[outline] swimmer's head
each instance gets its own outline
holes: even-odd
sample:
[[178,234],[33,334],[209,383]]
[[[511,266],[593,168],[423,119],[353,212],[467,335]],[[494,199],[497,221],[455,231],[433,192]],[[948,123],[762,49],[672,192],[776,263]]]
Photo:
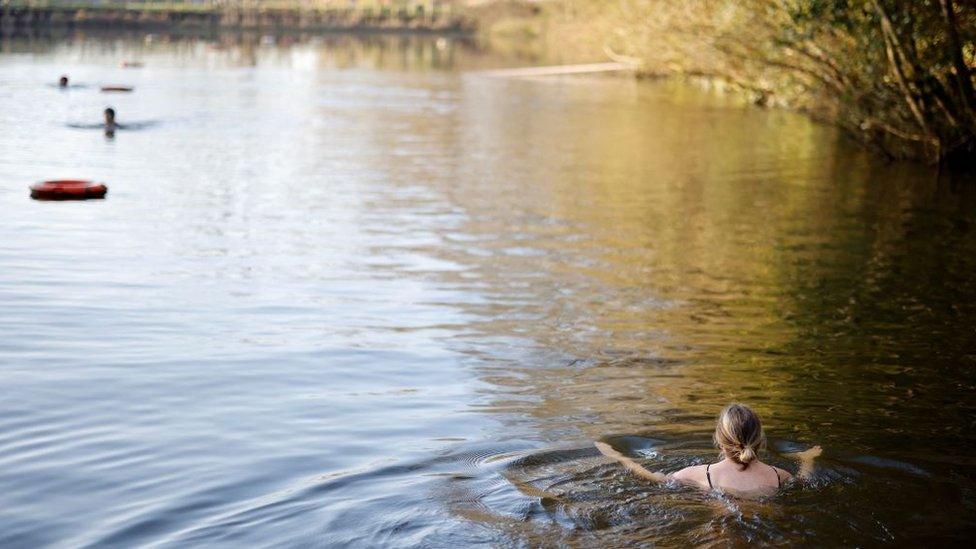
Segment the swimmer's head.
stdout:
[[59,86],[62,87],[67,87],[69,82],[69,80],[67,76],[66,75],[62,75],[59,79]]
[[714,443],[721,451],[724,456],[741,465],[744,470],[749,464],[757,458],[757,452],[765,446],[766,441],[761,422],[757,415],[747,406],[740,404],[729,404],[721,413],[718,419],[714,435]]
[[115,117],[115,112],[113,108],[106,108],[104,111],[105,120],[106,124],[110,124],[114,123]]

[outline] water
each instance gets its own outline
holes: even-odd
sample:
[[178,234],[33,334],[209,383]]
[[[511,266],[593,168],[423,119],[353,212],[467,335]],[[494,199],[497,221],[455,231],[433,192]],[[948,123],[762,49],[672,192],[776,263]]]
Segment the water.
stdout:
[[[976,197],[971,180],[874,160],[833,131],[789,113],[760,109],[675,84],[586,77],[513,80],[486,78],[475,71],[507,62],[458,43],[409,38],[256,39],[78,35],[64,38],[7,38],[0,47],[0,541],[3,547],[167,546],[366,546],[737,545],[748,543],[835,545],[962,543],[974,537],[976,448]],[[640,481],[598,455],[591,441],[610,440],[651,467],[669,471],[715,458],[708,439],[718,410],[732,399],[751,403],[763,417],[772,443],[768,461],[795,470],[780,454],[816,443],[826,448],[813,485],[752,503]],[[104,180],[111,188],[105,201],[47,203],[28,200],[27,184],[60,176]],[[89,128],[109,104],[134,128],[108,138]],[[49,86],[63,72],[83,87],[63,91]],[[100,94],[104,83],[135,86],[131,95]],[[144,61],[143,69],[119,69],[122,60]]]

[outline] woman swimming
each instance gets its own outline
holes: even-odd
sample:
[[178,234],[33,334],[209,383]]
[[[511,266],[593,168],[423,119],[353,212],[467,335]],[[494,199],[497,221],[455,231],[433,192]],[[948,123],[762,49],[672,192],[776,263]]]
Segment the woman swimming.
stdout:
[[[713,439],[715,444],[720,450],[722,460],[718,463],[686,467],[669,475],[648,470],[603,442],[595,442],[596,446],[603,454],[616,460],[633,473],[648,480],[663,482],[672,479],[704,489],[716,489],[742,496],[766,495],[774,492],[794,477],[791,473],[758,460],[757,452],[765,447],[766,441],[761,422],[756,414],[747,406],[740,404],[731,404],[722,411],[718,419]],[[820,446],[814,446],[808,450],[786,455],[800,462],[796,478],[809,479],[813,470],[813,460],[823,452]]]

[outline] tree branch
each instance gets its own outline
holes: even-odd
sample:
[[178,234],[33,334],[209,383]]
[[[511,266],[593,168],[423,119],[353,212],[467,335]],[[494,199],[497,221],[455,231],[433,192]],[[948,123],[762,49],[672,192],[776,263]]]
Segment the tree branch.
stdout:
[[963,99],[963,106],[970,118],[972,124],[973,112],[976,107],[976,94],[970,74],[970,70],[965,61],[961,43],[958,32],[954,6],[952,0],[940,0],[943,18],[950,47],[958,85],[960,93]]
[[898,44],[890,18],[878,0],[871,0],[880,18],[887,56],[891,65],[898,84],[902,89],[904,98],[913,114],[920,128],[926,133],[930,133],[927,122],[917,100],[909,86],[897,50]]

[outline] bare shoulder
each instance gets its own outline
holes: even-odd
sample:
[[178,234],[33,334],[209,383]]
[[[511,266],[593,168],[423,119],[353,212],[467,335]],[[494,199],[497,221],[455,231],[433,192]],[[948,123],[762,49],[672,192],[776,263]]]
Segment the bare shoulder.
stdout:
[[671,477],[676,480],[686,483],[704,485],[706,482],[706,465],[698,465],[686,467],[671,474]]
[[782,483],[793,479],[793,475],[790,472],[778,467],[774,466],[773,467]]

